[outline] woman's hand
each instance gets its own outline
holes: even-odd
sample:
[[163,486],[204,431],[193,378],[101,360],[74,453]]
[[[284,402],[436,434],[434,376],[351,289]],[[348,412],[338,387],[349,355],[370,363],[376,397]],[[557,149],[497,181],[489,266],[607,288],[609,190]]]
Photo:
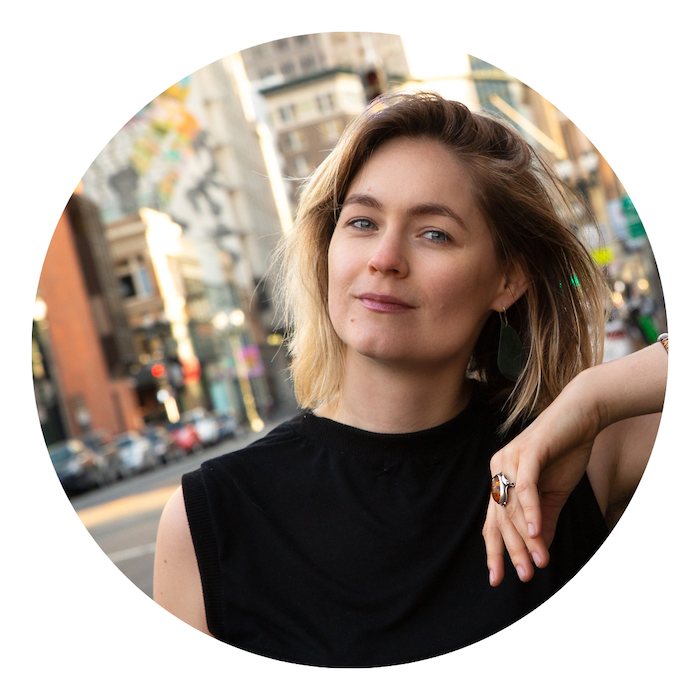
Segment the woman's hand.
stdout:
[[496,454],[491,461],[491,475],[501,473],[516,486],[508,491],[507,505],[501,507],[491,498],[483,531],[486,548],[490,582],[493,587],[499,585],[504,575],[504,544],[521,580],[528,581],[534,574],[533,563],[540,568],[546,566],[549,560],[548,550],[553,538],[558,517],[566,501],[586,470],[596,435],[600,432],[601,422],[595,402],[586,396],[585,388],[573,380],[560,395],[531,425]]
[[549,562],[548,548],[553,540],[558,517],[569,496],[587,469],[598,502],[604,515],[609,506],[618,506],[630,498],[640,480],[649,457],[655,433],[654,421],[648,420],[648,414],[660,412],[663,405],[667,370],[667,354],[659,342],[627,357],[588,369],[572,380],[552,404],[526,429],[491,459],[491,475],[501,473],[516,486],[509,489],[505,508],[491,498],[483,531],[491,586],[498,586],[504,577],[504,551],[507,550],[521,580],[528,581],[534,574],[533,562],[540,569]]

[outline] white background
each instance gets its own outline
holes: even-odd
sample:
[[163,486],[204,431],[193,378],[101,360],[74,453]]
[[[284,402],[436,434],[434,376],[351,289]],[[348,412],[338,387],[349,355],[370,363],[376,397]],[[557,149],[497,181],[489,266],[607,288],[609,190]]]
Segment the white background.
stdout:
[[[675,0],[652,6],[629,2],[458,2],[433,0],[429,3],[327,2],[236,3],[127,0],[117,3],[68,0],[17,4],[3,11],[2,190],[2,389],[1,412],[3,485],[1,571],[3,651],[0,690],[6,697],[220,697],[459,697],[485,695],[547,698],[678,697],[690,688],[698,650],[698,539],[697,374],[698,204],[697,64],[690,4]],[[61,491],[44,447],[33,401],[30,359],[32,305],[43,259],[56,222],[76,183],[109,138],[150,99],[189,73],[233,51],[284,36],[331,31],[419,32],[434,52],[453,42],[531,85],[569,116],[604,154],[631,196],[649,233],[665,289],[672,348],[666,408],[655,450],[637,494],[617,529],[589,565],[547,604],[507,630],[467,649],[432,660],[394,668],[359,670],[318,669],[279,663],[241,652],[195,632],[159,608],[120,574],[89,536]]]

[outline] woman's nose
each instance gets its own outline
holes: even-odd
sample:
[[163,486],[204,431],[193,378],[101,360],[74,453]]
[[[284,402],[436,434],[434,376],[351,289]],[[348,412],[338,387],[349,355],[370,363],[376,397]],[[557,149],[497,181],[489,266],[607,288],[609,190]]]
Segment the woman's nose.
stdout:
[[398,276],[405,276],[408,271],[408,264],[403,237],[400,232],[386,230],[378,239],[369,261],[369,266],[371,270],[384,274],[392,274]]

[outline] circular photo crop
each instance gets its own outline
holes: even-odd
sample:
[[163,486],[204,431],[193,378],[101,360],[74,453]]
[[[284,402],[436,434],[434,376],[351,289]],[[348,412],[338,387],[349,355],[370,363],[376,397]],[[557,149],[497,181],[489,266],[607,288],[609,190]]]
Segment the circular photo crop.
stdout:
[[268,658],[320,667],[384,667],[435,657],[480,641],[523,618],[561,589],[595,554],[624,512],[642,476],[656,437],[665,390],[668,345],[657,341],[667,329],[663,292],[645,228],[627,192],[595,145],[555,106],[516,78],[465,51],[438,68],[430,68],[429,47],[386,33],[337,32],[293,36],[242,50],[204,67],[153,98],[117,132],[86,171],[59,220],[39,280],[33,324],[32,367],[40,424],[57,477],[85,527],[120,572],[178,619],[225,643]]

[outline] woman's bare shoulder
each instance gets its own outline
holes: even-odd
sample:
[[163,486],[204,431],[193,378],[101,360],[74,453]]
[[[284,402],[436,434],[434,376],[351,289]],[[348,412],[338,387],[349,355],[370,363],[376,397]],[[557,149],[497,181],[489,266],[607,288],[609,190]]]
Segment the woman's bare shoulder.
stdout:
[[154,569],[154,600],[164,608],[180,619],[203,632],[209,634],[207,623],[200,575],[186,511],[182,489],[180,486],[168,501],[162,514],[157,536]]

